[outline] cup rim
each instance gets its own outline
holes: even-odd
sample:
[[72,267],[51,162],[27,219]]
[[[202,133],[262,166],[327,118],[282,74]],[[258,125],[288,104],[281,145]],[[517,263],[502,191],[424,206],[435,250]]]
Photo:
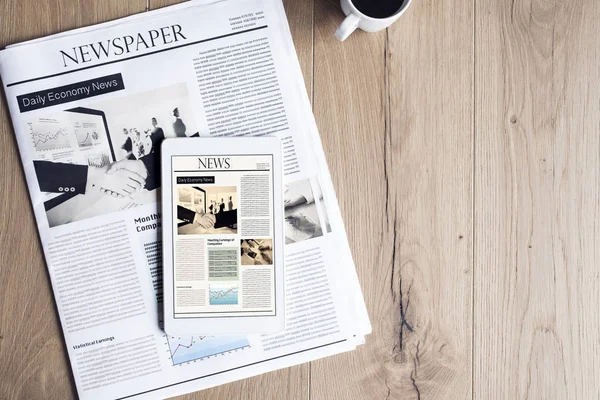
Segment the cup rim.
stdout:
[[352,10],[352,12],[356,14],[362,18],[374,21],[386,21],[391,20],[400,16],[408,7],[413,0],[405,0],[401,8],[391,16],[383,18],[377,18],[369,16],[358,10],[356,6],[354,5],[353,0],[349,0],[348,2]]

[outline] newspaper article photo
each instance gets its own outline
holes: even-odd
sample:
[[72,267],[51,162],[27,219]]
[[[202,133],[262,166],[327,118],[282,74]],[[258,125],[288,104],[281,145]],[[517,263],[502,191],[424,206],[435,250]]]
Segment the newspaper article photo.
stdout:
[[156,189],[160,186],[159,145],[165,137],[190,136],[197,134],[194,118],[183,118],[192,115],[186,84],[176,84],[83,107],[71,108],[42,117],[31,118],[25,121],[31,141],[34,167],[40,190],[46,194],[44,205],[50,228],[56,226],[118,211],[157,201]]
[[270,239],[241,239],[241,265],[272,265],[273,261],[273,241]]
[[316,201],[322,200],[322,196],[320,190],[313,191],[310,179],[305,179],[299,181],[293,182],[285,186],[284,196],[285,212],[285,230],[286,244],[295,243],[323,236],[323,231],[319,217]]
[[[221,235],[224,234],[237,234],[237,209],[238,199],[236,186],[197,186],[179,186],[177,190],[178,192],[178,217],[180,221],[178,224],[178,235],[207,234]],[[207,225],[200,222],[203,217],[214,216],[214,223],[212,223],[205,218]],[[190,219],[191,212],[194,212],[195,221]]]

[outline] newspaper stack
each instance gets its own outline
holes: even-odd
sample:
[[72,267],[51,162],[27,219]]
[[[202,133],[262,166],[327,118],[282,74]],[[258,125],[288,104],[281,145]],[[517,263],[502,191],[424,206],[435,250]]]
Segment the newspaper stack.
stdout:
[[[0,72],[15,131],[79,396],[83,399],[164,398],[217,385],[355,349],[371,329],[325,157],[306,93],[283,7],[279,0],[242,0],[203,4],[191,2],[12,46],[0,53]],[[170,337],[161,330],[162,290],[160,229],[161,219],[157,203],[160,186],[159,144],[164,137],[274,135],[282,139],[284,148],[286,245],[286,331],[277,335],[222,337]]]

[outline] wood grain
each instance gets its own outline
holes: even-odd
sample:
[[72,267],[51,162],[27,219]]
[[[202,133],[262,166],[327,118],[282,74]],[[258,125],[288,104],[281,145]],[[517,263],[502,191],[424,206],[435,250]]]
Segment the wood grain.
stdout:
[[398,365],[400,373],[390,377],[390,385],[400,398],[414,398],[415,392],[423,398],[448,399],[462,399],[471,397],[472,359],[472,296],[473,234],[472,230],[473,180],[473,72],[473,1],[448,1],[422,0],[415,3],[399,23],[389,28],[387,59],[388,93],[390,97],[388,117],[390,121],[386,143],[387,174],[389,183],[388,234],[395,234],[392,258],[395,263],[391,279],[392,297],[397,310],[394,319],[396,337],[388,359]]
[[[440,7],[438,1],[417,1],[402,19],[388,31],[375,34],[355,33],[343,44],[337,43],[331,34],[343,18],[335,1],[321,1],[316,9],[315,52],[315,112],[327,153],[373,325],[373,334],[368,337],[367,344],[354,353],[313,363],[311,374],[311,399],[417,398],[465,398],[471,396],[472,262],[472,29],[472,2],[456,2]],[[453,52],[439,52],[444,46],[453,47]]]
[[334,399],[385,399],[388,393],[382,372],[387,370],[379,353],[388,351],[381,326],[389,321],[390,303],[389,275],[390,267],[389,237],[383,230],[385,218],[386,190],[384,176],[384,137],[386,130],[385,47],[385,32],[369,35],[357,31],[342,44],[332,35],[344,17],[337,0],[315,0],[314,112],[344,220],[374,331],[367,339],[367,344],[355,352],[343,354],[311,363],[311,375],[310,398],[314,400]]
[[[416,0],[401,20],[386,31],[373,34],[357,32],[341,44],[332,35],[343,17],[337,0],[287,0],[283,1],[332,174],[374,331],[359,350],[181,397],[185,399],[317,399],[598,399],[600,392],[600,168],[600,3],[591,0],[451,1]],[[76,396],[4,96],[0,107],[1,191],[0,200],[0,399],[70,399]],[[0,27],[0,46],[172,4],[179,0],[7,0],[0,3]]]
[[476,398],[492,398],[501,393],[503,398],[562,399],[600,399],[600,337],[599,298],[600,236],[598,221],[600,209],[599,131],[600,121],[600,40],[600,4],[596,1],[577,0],[566,2],[530,0],[507,4],[492,0],[478,0],[476,28],[476,140],[475,263],[476,275],[474,389]]

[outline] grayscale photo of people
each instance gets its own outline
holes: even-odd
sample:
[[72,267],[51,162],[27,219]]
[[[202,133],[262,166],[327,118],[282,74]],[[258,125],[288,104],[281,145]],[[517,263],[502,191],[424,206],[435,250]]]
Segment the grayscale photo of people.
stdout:
[[238,199],[237,186],[211,186],[180,185],[177,189],[176,199],[177,203],[177,231],[179,235],[202,235],[209,234],[213,235],[226,234],[237,234],[238,230],[237,215]]
[[160,144],[165,137],[198,136],[185,84],[177,84],[158,89],[57,112],[44,117],[31,118],[27,122],[27,129],[31,138],[34,157],[33,165],[44,201],[49,226],[53,227],[130,208],[157,202],[157,190],[160,186]]

